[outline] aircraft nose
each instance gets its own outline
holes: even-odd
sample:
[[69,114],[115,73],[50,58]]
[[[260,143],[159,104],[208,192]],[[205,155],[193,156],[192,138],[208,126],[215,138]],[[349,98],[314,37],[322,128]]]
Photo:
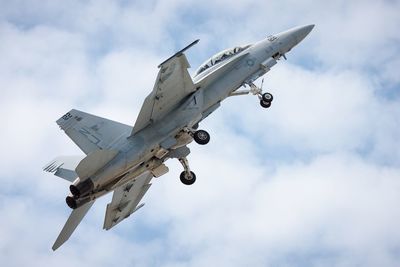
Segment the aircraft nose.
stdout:
[[295,46],[303,40],[311,31],[314,27],[316,25],[312,24],[309,24],[311,25],[300,26],[293,28],[277,34],[276,37],[278,37],[280,46],[280,53],[284,54],[285,53],[289,51]]
[[292,35],[293,34],[297,42],[298,43],[302,41],[311,31],[314,27],[316,25],[312,24],[311,25],[303,26],[293,29]]

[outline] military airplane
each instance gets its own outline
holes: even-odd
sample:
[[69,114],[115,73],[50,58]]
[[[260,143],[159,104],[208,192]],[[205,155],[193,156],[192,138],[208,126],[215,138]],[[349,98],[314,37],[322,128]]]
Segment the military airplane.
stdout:
[[178,159],[184,168],[179,178],[184,185],[192,185],[196,180],[196,174],[190,169],[187,157],[190,151],[187,145],[193,141],[201,145],[207,144],[210,140],[209,133],[198,128],[200,122],[221,106],[221,101],[231,96],[252,94],[257,96],[262,107],[269,108],[273,100],[272,94],[255,85],[254,81],[269,71],[282,57],[286,60],[286,54],[309,34],[315,25],[308,25],[293,28],[277,34],[269,36],[255,43],[223,50],[210,58],[200,66],[192,78],[188,71],[189,64],[184,52],[200,40],[195,41],[173,55],[158,66],[159,70],[153,90],[145,99],[136,121],[133,127],[73,109],[57,120],[59,126],[86,155],[85,157],[64,156],[58,157],[46,165],[43,169],[72,183],[69,188],[71,193],[66,197],[66,203],[73,210],[52,248],[54,251],[67,241],[97,198],[113,191],[112,201],[107,205],[103,229],[109,230],[143,206],[140,201],[151,185],[152,178],[161,176],[169,172],[165,162],[169,159]]

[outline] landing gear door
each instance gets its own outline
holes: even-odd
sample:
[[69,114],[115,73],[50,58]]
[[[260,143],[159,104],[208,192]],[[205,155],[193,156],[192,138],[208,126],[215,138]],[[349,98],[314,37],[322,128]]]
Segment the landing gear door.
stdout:
[[267,72],[275,65],[277,64],[277,61],[272,57],[269,58],[263,62],[261,64],[261,68]]
[[245,84],[249,84],[253,82],[268,72],[277,62],[273,57],[271,57],[261,63],[260,64],[260,69],[257,71],[244,82]]

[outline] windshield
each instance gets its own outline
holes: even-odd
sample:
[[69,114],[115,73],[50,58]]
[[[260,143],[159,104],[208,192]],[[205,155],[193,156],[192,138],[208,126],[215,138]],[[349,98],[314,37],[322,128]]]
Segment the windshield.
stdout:
[[211,67],[235,55],[249,47],[251,45],[247,45],[245,46],[240,46],[224,50],[218,53],[202,64],[197,71],[195,75],[197,75],[201,73]]

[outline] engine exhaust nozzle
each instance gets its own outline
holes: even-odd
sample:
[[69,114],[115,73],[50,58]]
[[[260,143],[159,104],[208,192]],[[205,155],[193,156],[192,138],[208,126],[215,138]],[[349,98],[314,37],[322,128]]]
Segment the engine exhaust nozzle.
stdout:
[[70,191],[75,198],[78,198],[87,194],[91,192],[94,187],[93,181],[89,178],[75,185],[70,185]]
[[82,206],[87,203],[91,200],[89,196],[82,198],[78,199],[72,196],[67,196],[66,198],[66,202],[68,206],[72,209],[76,209]]

